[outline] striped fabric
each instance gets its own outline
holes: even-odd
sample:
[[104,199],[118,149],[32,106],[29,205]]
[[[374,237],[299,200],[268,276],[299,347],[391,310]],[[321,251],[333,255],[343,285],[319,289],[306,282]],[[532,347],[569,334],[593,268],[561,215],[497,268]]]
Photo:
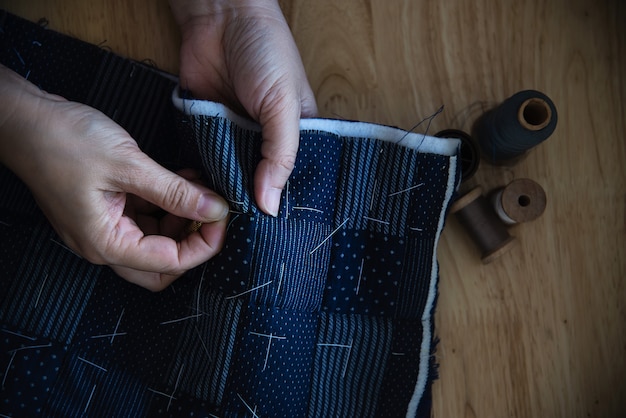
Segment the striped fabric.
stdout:
[[206,181],[230,202],[232,212],[223,251],[211,260],[189,272],[164,291],[155,295],[122,280],[106,267],[93,266],[67,249],[37,208],[26,187],[4,167],[0,167],[0,237],[3,243],[0,252],[0,412],[3,416],[262,417],[430,417],[430,386],[435,375],[433,314],[436,303],[438,276],[436,248],[459,176],[456,142],[365,123],[319,119],[303,120],[297,163],[282,196],[280,212],[276,219],[260,212],[253,199],[252,178],[260,156],[261,128],[216,103],[195,100],[178,91],[174,77],[0,11],[0,61],[48,91],[98,108],[130,132],[148,154],[167,168],[191,167],[202,170]]

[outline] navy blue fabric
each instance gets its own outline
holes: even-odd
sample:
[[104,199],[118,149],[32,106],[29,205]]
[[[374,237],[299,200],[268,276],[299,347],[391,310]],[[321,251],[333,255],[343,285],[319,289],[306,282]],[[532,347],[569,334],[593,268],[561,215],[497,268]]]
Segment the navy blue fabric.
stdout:
[[5,168],[0,166],[0,371],[1,375],[0,414],[11,416],[69,416],[356,417],[430,416],[430,387],[435,374],[433,316],[437,292],[436,246],[450,199],[460,177],[455,155],[439,155],[377,138],[317,129],[302,130],[296,167],[283,194],[279,216],[273,219],[259,211],[253,199],[252,177],[259,158],[260,130],[222,116],[194,114],[192,103],[186,114],[174,108],[171,99],[175,78],[0,11],[0,61],[47,90],[96,107],[127,129],[149,155],[170,169],[188,166],[201,169],[207,182],[231,203],[231,216],[222,253],[188,273],[163,292],[154,294],[124,281],[106,267],[92,265],[68,249],[46,221],[25,186]]

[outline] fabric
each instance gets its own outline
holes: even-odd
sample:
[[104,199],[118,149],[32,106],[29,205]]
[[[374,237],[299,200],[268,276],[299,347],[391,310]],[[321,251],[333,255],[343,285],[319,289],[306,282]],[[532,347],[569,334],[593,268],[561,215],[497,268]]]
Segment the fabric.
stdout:
[[0,61],[44,89],[100,109],[131,133],[143,150],[167,168],[194,167],[202,170],[208,183],[232,204],[224,250],[210,261],[189,272],[163,292],[154,294],[124,281],[106,267],[91,265],[69,250],[51,228],[23,184],[4,167],[0,167],[0,323],[1,414],[5,416],[252,417],[430,417],[430,386],[436,375],[433,317],[437,295],[438,272],[436,249],[450,201],[459,181],[458,142],[355,121],[302,120],[300,146],[294,171],[283,194],[279,217],[273,218],[258,211],[252,195],[252,176],[260,155],[260,129],[217,103],[191,100],[178,93],[174,77],[0,11]]

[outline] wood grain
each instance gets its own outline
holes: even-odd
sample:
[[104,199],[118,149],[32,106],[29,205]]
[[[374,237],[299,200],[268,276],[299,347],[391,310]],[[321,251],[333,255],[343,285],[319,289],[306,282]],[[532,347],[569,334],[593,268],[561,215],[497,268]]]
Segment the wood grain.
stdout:
[[[450,218],[439,247],[441,270],[440,298],[436,317],[440,378],[434,386],[434,417],[626,417],[626,81],[626,5],[620,1],[564,0],[542,1],[451,0],[437,1],[284,0],[281,4],[297,41],[322,116],[363,120],[409,128],[444,104],[446,110],[433,121],[431,133],[446,128],[469,130],[478,115],[518,91],[531,88],[545,92],[555,103],[560,117],[556,133],[520,163],[507,169],[482,164],[477,174],[463,189],[480,184],[487,190],[502,186],[517,178],[529,177],[543,186],[548,196],[548,207],[540,219],[510,229],[521,245],[490,265],[482,265],[476,249],[455,219]],[[162,69],[176,73],[179,36],[165,1],[136,0],[132,1],[31,0],[23,2],[0,1],[0,6],[31,19],[47,16],[50,27],[97,44],[105,41],[116,52],[137,59],[151,58]]]

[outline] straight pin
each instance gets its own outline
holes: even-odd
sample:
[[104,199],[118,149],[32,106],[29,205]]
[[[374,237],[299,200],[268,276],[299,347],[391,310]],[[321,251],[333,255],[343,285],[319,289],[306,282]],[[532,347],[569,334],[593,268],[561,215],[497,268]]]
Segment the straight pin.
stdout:
[[236,298],[264,287],[272,283],[272,280],[269,281],[263,284],[250,289],[235,295],[227,297],[224,299],[228,300]]
[[347,218],[342,223],[342,224],[337,227],[334,231],[333,230],[329,236],[328,236],[311,251],[310,254],[312,254],[317,250],[327,241],[348,222],[350,218],[349,217]]
[[389,194],[388,197],[390,197],[407,192],[416,188],[418,188],[424,185],[424,183],[423,182],[418,184],[407,188],[399,191],[395,192]]

